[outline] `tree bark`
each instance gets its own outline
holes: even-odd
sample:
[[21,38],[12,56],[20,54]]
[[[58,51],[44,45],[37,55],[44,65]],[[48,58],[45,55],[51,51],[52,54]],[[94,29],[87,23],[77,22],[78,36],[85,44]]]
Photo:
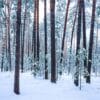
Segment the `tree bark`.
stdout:
[[61,51],[61,56],[60,63],[62,63],[63,56],[64,48],[64,44],[66,31],[67,24],[68,14],[70,2],[70,0],[68,0],[66,11],[65,19],[64,26],[63,36],[62,40]]
[[50,0],[50,20],[51,24],[50,22],[51,26],[51,82],[56,83],[56,58],[55,45],[55,0]]
[[20,94],[19,84],[19,80],[20,72],[19,74],[20,68],[20,33],[21,19],[21,0],[18,0],[17,7],[17,16],[16,29],[16,49],[15,62],[15,69],[14,82],[14,93],[16,94]]
[[88,54],[88,69],[87,67],[88,73],[89,74],[86,78],[86,82],[88,83],[91,83],[91,71],[92,59],[92,55],[93,45],[94,37],[93,39],[94,34],[94,30],[95,18],[96,2],[96,0],[93,0],[92,11],[91,22],[90,35],[89,47]]
[[[83,47],[86,51],[87,50],[86,45],[86,24],[85,11],[85,5],[84,0],[82,0],[82,13],[83,25]],[[86,74],[87,64],[87,57],[85,57],[84,62],[84,71],[85,73],[84,74]],[[85,76],[86,76],[87,75],[85,75]]]
[[12,1],[8,0],[7,2],[8,6],[8,11],[7,24],[8,36],[8,56],[9,68],[10,72],[12,70],[11,63],[11,51],[10,38],[10,14],[11,10],[10,6],[11,6],[10,2]]
[[39,48],[40,49],[39,36],[39,0],[37,0],[37,5],[36,3],[37,8],[36,6],[37,10],[37,28],[36,26],[37,30],[36,28],[37,32],[37,61],[39,65],[39,50],[40,52]]
[[48,66],[47,53],[47,2],[48,1],[44,0],[44,26],[45,38],[45,79],[48,79]]
[[24,20],[23,27],[22,42],[21,45],[22,43],[21,47],[22,45],[21,50],[21,72],[23,72],[24,68],[23,69],[24,65],[24,48],[25,36],[25,32],[26,24],[26,20],[27,8],[27,4],[28,0],[26,0],[25,5]]
[[76,51],[76,71],[74,77],[74,83],[77,87],[79,84],[79,58],[77,58],[78,54],[79,56],[80,45],[81,31],[81,12],[82,14],[81,10],[82,4],[82,0],[78,0],[78,19],[77,32],[77,40]]

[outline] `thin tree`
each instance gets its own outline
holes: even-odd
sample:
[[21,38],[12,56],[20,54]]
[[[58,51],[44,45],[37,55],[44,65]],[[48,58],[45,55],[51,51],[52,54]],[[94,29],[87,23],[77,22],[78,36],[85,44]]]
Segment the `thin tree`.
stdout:
[[[61,51],[61,52],[60,64],[62,64],[63,57],[64,47],[65,38],[66,32],[67,22],[68,18],[68,14],[70,2],[70,0],[68,0],[67,5],[65,17],[64,27],[62,40]],[[62,75],[62,70],[61,73]]]
[[8,35],[8,56],[9,68],[10,72],[12,70],[11,63],[11,51],[10,38],[10,17],[11,7],[10,9],[11,4],[11,0],[7,0],[8,7],[7,5],[8,9],[8,13],[7,22],[7,29],[8,33],[7,31]]
[[89,45],[88,56],[88,69],[87,67],[88,73],[89,74],[86,78],[86,82],[88,83],[91,83],[91,72],[92,58],[93,45],[94,37],[93,39],[94,34],[94,30],[95,18],[96,2],[96,0],[93,0],[92,11],[91,22],[90,35]]
[[[83,27],[83,47],[86,51],[87,50],[86,45],[86,24],[85,11],[85,5],[84,0],[82,0],[82,15]],[[84,68],[85,74],[86,74],[87,64],[87,57],[85,57],[84,62]],[[85,76],[86,76],[86,75],[85,75]]]
[[34,59],[36,59],[36,19],[37,15],[36,10],[36,0],[34,0],[34,15],[33,24],[33,28],[32,41],[32,54],[34,51]]
[[[37,18],[36,19],[37,15],[36,9],[37,11],[36,4],[36,0],[34,0],[34,17],[33,28],[32,41],[32,52],[34,55],[33,59],[34,57],[34,62],[36,62],[36,56],[37,52],[35,51],[37,51],[37,47],[36,42],[37,44],[36,37],[36,26]],[[35,63],[34,66],[32,67],[35,67]]]
[[27,8],[27,4],[28,0],[25,1],[25,6],[24,17],[23,30],[22,37],[22,41],[21,45],[22,43],[21,48],[21,72],[23,72],[24,60],[24,44],[25,40],[24,42],[25,38],[25,32],[26,24],[26,20]]
[[[62,61],[63,61],[64,45],[65,44],[66,28],[67,28],[68,12],[69,11],[69,6],[70,6],[70,0],[68,0],[68,2],[67,2],[67,8],[66,7],[65,22],[64,22],[64,30],[63,30],[62,44],[61,44],[61,58],[60,58],[60,65],[62,67]],[[62,70],[60,71],[60,73],[62,75]],[[62,69],[62,68],[61,68]]]
[[34,52],[34,67],[33,65],[34,71],[35,71],[39,65],[39,52],[40,50],[39,49],[40,45],[39,40],[39,0],[35,0],[34,3],[34,19],[33,30],[32,43],[32,52]]
[[45,79],[48,79],[48,66],[47,53],[47,0],[44,0],[44,26],[45,38]]
[[77,39],[76,52],[76,71],[74,77],[74,83],[77,87],[79,84],[79,60],[78,56],[80,48],[80,44],[81,32],[81,19],[82,15],[81,17],[82,13],[81,10],[82,4],[82,0],[78,0],[78,19],[77,32]]
[[50,22],[51,26],[51,82],[56,83],[56,58],[55,45],[55,0],[50,0],[50,20],[51,24]]
[[37,11],[36,9],[37,15],[36,19],[37,17],[37,28],[36,26],[37,34],[37,61],[39,64],[39,50],[40,52],[39,48],[40,49],[39,36],[39,0],[35,0],[37,1],[36,5]]
[[19,83],[19,79],[20,75],[19,77],[20,73],[19,74],[20,66],[20,33],[21,19],[21,0],[18,0],[17,7],[17,16],[16,29],[16,48],[15,61],[15,69],[14,82],[14,93],[16,94],[20,94]]

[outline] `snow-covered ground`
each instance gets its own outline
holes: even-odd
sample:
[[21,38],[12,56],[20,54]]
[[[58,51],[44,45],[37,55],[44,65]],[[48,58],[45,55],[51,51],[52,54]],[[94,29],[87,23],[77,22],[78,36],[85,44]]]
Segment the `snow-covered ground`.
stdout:
[[86,85],[84,81],[82,84],[82,89],[80,92],[79,88],[75,87],[72,80],[72,77],[70,76],[65,77],[65,76],[62,78],[55,84],[50,83],[50,81],[48,80],[44,80],[41,78],[35,79],[30,73],[26,73],[19,75],[21,76],[20,83],[20,88],[21,94],[19,95],[15,95],[13,92],[13,73],[1,73],[0,71],[0,100],[100,100],[100,77],[92,77],[92,84],[90,85]]

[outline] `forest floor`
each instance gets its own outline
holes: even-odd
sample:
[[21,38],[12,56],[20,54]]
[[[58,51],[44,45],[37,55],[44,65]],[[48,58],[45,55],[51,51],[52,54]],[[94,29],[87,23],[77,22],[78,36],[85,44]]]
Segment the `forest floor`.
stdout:
[[83,81],[82,84],[82,88],[80,91],[79,87],[75,87],[73,83],[72,78],[71,76],[65,76],[65,75],[58,80],[56,84],[51,83],[49,80],[44,80],[41,78],[34,78],[32,74],[29,73],[31,72],[21,74],[20,77],[20,95],[15,95],[13,92],[13,81],[14,75],[11,71],[11,73],[5,72],[7,73],[1,73],[0,71],[0,100],[100,100],[100,77],[92,77],[92,81],[91,85],[87,84]]

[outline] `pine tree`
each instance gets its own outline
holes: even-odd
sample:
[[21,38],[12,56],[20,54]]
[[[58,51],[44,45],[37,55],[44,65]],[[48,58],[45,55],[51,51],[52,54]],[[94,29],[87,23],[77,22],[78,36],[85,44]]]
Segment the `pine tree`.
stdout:
[[78,0],[78,19],[77,32],[77,39],[76,52],[76,71],[74,77],[74,83],[77,87],[79,84],[79,58],[78,57],[80,48],[80,44],[81,32],[81,16],[82,18],[81,14],[82,16],[81,8],[82,4],[82,0]]
[[92,55],[93,47],[93,43],[94,37],[93,39],[94,33],[94,28],[95,20],[95,16],[96,4],[96,0],[93,0],[92,11],[91,22],[90,35],[89,45],[88,56],[88,67],[87,71],[88,69],[88,74],[89,74],[86,78],[86,82],[89,83],[91,82],[91,71],[92,59]]
[[25,38],[25,32],[26,24],[26,20],[27,8],[27,4],[28,0],[25,1],[25,6],[24,17],[23,30],[22,36],[21,47],[21,72],[23,72],[24,68],[23,69],[24,65],[24,44],[25,40],[24,42]]
[[44,0],[44,26],[45,38],[45,79],[48,79],[48,65],[47,52],[47,2],[48,1]]
[[[83,27],[83,47],[85,50],[86,51],[87,50],[86,45],[86,24],[85,11],[85,4],[84,0],[82,0],[82,15]],[[84,62],[84,70],[85,74],[86,74],[87,64],[87,57],[85,57]],[[86,75],[85,75],[85,76],[86,76]]]
[[51,29],[51,82],[56,83],[56,58],[55,45],[55,0],[50,0],[50,15]]
[[19,74],[20,66],[20,33],[21,19],[21,0],[18,0],[17,7],[17,16],[16,29],[16,48],[15,61],[15,69],[14,82],[14,90],[15,94],[20,94],[19,83],[20,72]]
[[63,56],[64,46],[65,38],[66,32],[67,22],[68,18],[68,14],[70,2],[70,0],[68,0],[66,11],[65,19],[64,26],[63,35],[61,48],[61,56],[60,63],[62,63]]

